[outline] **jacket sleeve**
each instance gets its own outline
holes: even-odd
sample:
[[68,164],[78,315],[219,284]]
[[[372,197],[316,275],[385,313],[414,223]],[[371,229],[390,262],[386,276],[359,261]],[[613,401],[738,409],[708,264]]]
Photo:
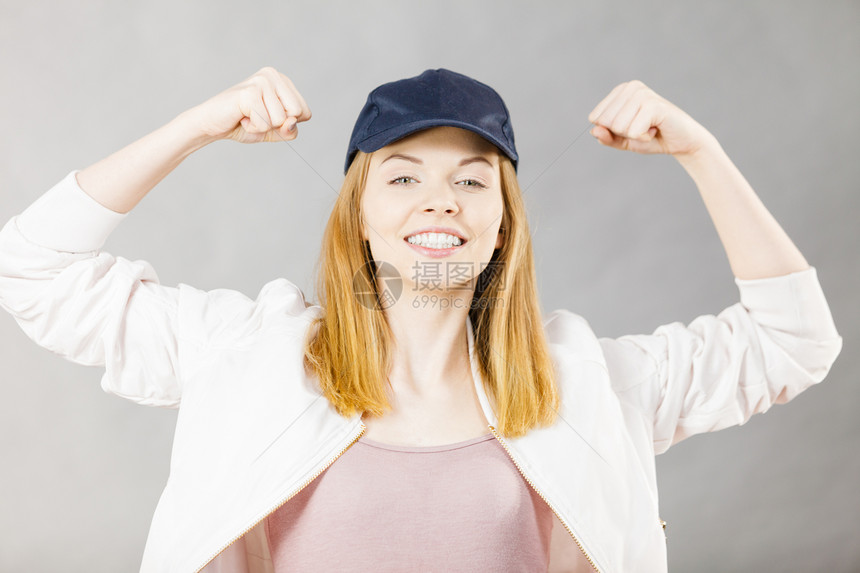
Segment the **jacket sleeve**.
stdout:
[[779,277],[751,280],[736,279],[741,301],[717,315],[700,316],[687,325],[676,323],[660,326],[653,334],[600,339],[613,387],[620,399],[644,417],[646,426],[652,427],[655,453],[662,453],[672,445],[692,435],[746,423],[753,414],[764,412],[773,405],[788,402],[806,388],[823,380],[840,351],[842,344],[814,268]]
[[180,289],[161,286],[152,267],[146,261],[131,261],[99,251],[108,235],[126,217],[102,206],[80,189],[73,171],[23,212],[9,221],[0,232],[0,306],[10,313],[28,336],[38,344],[79,364],[105,366],[102,389],[146,405],[177,407],[180,399],[180,369],[178,340],[184,335],[178,331],[177,310]]

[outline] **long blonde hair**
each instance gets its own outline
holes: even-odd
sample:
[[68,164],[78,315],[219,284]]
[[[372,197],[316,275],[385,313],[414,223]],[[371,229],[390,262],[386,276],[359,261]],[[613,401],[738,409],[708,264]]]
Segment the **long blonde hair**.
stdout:
[[[478,277],[469,315],[473,327],[476,358],[488,397],[493,403],[498,421],[497,431],[508,438],[521,436],[536,427],[555,423],[560,400],[551,359],[544,334],[537,292],[531,239],[521,192],[513,165],[507,157],[500,154],[501,189],[504,205],[501,227],[505,235],[502,247],[495,250],[490,263]],[[317,291],[324,313],[316,319],[305,343],[305,366],[317,375],[322,393],[342,416],[350,417],[360,412],[379,417],[391,409],[386,390],[391,364],[393,335],[384,313],[359,299],[354,289],[354,279],[371,286],[378,301],[375,265],[370,263],[370,251],[362,236],[360,203],[372,155],[359,151],[349,168],[326,227],[317,273]]]

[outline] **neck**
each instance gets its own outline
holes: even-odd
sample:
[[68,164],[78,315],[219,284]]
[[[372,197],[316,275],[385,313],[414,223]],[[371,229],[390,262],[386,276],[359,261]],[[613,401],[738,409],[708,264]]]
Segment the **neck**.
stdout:
[[392,387],[396,393],[417,398],[442,398],[463,391],[464,385],[472,385],[471,366],[468,354],[467,322],[469,306],[473,293],[470,289],[447,290],[412,290],[410,285],[404,283],[404,292],[396,302],[385,309],[386,317],[394,335],[393,361],[390,376]]

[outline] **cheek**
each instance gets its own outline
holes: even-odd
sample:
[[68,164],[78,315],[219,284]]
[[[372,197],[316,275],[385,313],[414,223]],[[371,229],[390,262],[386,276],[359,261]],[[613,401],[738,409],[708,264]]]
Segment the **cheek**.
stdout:
[[478,224],[481,229],[485,229],[485,233],[487,242],[495,243],[498,232],[502,222],[504,211],[504,203],[500,196],[497,200],[490,202],[485,202],[483,205],[477,206],[482,215],[481,219]]
[[365,221],[371,222],[380,220],[389,210],[387,207],[390,201],[385,194],[378,191],[369,189],[365,194],[361,201],[361,209]]
[[360,204],[363,238],[370,241],[374,229],[378,229],[384,220],[382,217],[383,211],[379,201],[375,198],[371,196],[362,199]]
[[363,219],[366,223],[371,225],[380,232],[384,229],[388,232],[399,230],[400,226],[406,223],[411,213],[415,208],[413,202],[399,198],[391,194],[380,193],[366,198],[362,203],[362,209]]

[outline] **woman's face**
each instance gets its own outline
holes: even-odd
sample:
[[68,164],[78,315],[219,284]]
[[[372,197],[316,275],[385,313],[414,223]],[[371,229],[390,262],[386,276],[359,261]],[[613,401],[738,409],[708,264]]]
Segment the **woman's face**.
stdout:
[[504,209],[500,183],[499,152],[495,146],[471,131],[454,127],[443,126],[420,131],[373,153],[361,202],[364,238],[368,240],[374,261],[390,263],[396,268],[405,284],[417,290],[446,290],[450,288],[474,288],[474,280],[490,260],[494,249],[503,245],[499,230]]

